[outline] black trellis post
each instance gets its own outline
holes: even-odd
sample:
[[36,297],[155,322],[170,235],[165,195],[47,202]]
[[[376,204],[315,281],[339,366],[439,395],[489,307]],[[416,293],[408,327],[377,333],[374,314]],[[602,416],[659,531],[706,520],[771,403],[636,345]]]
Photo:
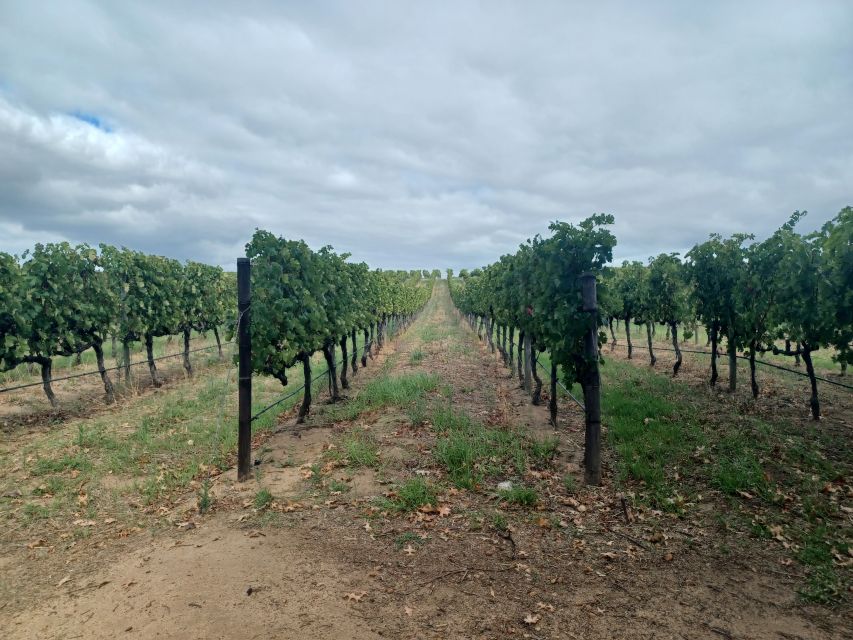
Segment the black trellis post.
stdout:
[[598,312],[595,274],[585,273],[581,276],[583,311],[589,313],[589,327],[585,337],[585,351],[586,369],[583,379],[586,430],[585,437],[585,480],[588,485],[599,485],[601,481],[600,447],[601,427],[600,392],[600,379],[598,367]]
[[244,481],[250,478],[251,472],[251,411],[252,401],[251,380],[252,376],[251,363],[250,305],[251,295],[251,265],[248,258],[238,258],[237,264],[238,304],[238,343],[239,353],[238,376],[238,396],[239,402],[238,425],[238,481]]

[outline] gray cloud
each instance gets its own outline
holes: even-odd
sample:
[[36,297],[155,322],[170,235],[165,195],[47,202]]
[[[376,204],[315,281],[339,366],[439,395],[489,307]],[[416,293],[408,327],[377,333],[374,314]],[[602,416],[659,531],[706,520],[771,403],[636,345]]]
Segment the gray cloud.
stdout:
[[811,211],[803,227],[815,228],[853,200],[853,122],[848,113],[853,100],[853,43],[848,36],[853,10],[849,2],[791,2],[738,3],[511,3],[396,3],[186,3],[0,3],[0,250],[20,251],[38,241],[62,239],[120,244],[168,255],[231,265],[256,226],[338,249],[380,267],[470,267],[492,261],[558,219],[575,221],[601,210],[617,216],[618,258],[644,258],[662,251],[685,250],[711,232],[768,234],[796,208]]

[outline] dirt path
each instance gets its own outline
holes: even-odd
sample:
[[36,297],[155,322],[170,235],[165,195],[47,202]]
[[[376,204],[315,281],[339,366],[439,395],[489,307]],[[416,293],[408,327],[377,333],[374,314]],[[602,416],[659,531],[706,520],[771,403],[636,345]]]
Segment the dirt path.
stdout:
[[[194,494],[172,509],[171,519],[181,524],[119,550],[107,544],[100,552],[115,559],[107,569],[54,576],[56,587],[13,615],[0,611],[0,628],[5,638],[421,638],[841,638],[848,622],[841,613],[799,606],[791,579],[757,549],[744,548],[723,559],[707,551],[708,529],[656,513],[640,513],[627,525],[613,487],[584,490],[580,470],[582,415],[563,407],[557,446],[545,407],[533,407],[498,361],[458,319],[442,281],[423,315],[354,379],[348,402],[318,408],[306,427],[286,422],[258,451],[257,480],[237,485],[232,472],[221,475],[210,489],[214,508],[204,517],[196,513]],[[506,459],[484,458],[473,464],[471,489],[439,462],[456,427],[472,446],[500,440],[511,450]],[[513,503],[495,488],[502,479],[535,492],[532,504]],[[432,491],[430,503],[404,509],[413,487]],[[394,381],[406,380],[419,389],[404,396]],[[523,439],[506,439],[511,432],[526,433]]]

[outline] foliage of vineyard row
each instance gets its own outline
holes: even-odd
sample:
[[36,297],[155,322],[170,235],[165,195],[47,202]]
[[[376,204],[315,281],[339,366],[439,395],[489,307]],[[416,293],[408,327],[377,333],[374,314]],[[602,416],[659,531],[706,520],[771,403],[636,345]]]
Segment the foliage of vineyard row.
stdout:
[[234,295],[233,274],[225,274],[221,268],[194,262],[182,263],[176,260],[103,245],[97,250],[87,245],[72,246],[66,242],[36,246],[19,258],[0,252],[0,371],[10,370],[25,362],[40,365],[44,390],[52,405],[58,405],[51,385],[53,359],[58,356],[70,356],[93,348],[108,402],[114,402],[114,388],[104,363],[104,343],[109,337],[122,344],[125,380],[130,378],[130,345],[138,340],[145,343],[151,380],[156,387],[161,384],[153,354],[154,337],[182,334],[184,339],[184,366],[190,374],[189,346],[191,331],[213,331],[221,352],[219,328],[230,318]]
[[[843,372],[853,360],[853,210],[848,206],[818,231],[808,234],[796,233],[795,226],[805,214],[798,211],[768,239],[755,243],[752,235],[738,233],[726,239],[717,234],[690,249],[683,261],[676,252],[652,257],[647,264],[626,261],[620,268],[605,267],[615,240],[598,226],[613,221],[609,216],[595,216],[574,229],[558,223],[551,227],[556,236],[546,241],[536,237],[513,254],[486,268],[459,272],[463,285],[454,287],[454,299],[461,310],[479,319],[491,344],[492,326],[497,325],[504,355],[507,327],[511,344],[515,327],[521,332],[519,346],[528,339],[539,350],[552,349],[552,362],[562,365],[567,383],[578,381],[578,366],[583,331],[578,276],[585,269],[595,270],[599,279],[598,296],[602,322],[608,324],[614,344],[613,320],[624,321],[630,358],[633,350],[630,335],[630,324],[645,325],[653,365],[652,333],[655,322],[667,325],[676,357],[672,375],[677,375],[682,361],[678,335],[680,325],[688,338],[700,324],[706,328],[711,342],[711,385],[717,383],[717,344],[722,336],[727,340],[730,390],[736,389],[738,351],[746,350],[750,363],[752,393],[760,392],[755,377],[755,354],[769,351],[803,359],[811,382],[811,410],[815,420],[821,416],[812,353],[819,348],[832,347]],[[542,384],[537,378],[533,395],[536,402]],[[607,339],[602,332],[600,345]]]
[[[367,353],[373,344],[381,349],[389,322],[406,324],[426,303],[433,290],[422,283],[421,276],[434,279],[440,276],[440,271],[392,271],[370,270],[366,264],[346,262],[348,255],[337,255],[329,246],[313,252],[302,240],[288,240],[258,229],[247,247],[247,256],[251,262],[251,307],[252,368],[254,372],[272,376],[287,385],[287,369],[302,362],[305,381],[311,380],[311,355],[322,351],[329,370],[332,401],[339,399],[336,345],[340,345],[344,362],[340,372],[341,387],[348,388],[347,371],[349,366],[355,374],[358,365],[357,332],[363,332],[362,366],[366,365]],[[303,421],[310,408],[311,400],[310,384],[306,384],[298,419]],[[348,340],[351,340],[352,352],[348,355]]]
[[557,367],[561,368],[565,382],[569,385],[579,382],[587,398],[596,370],[585,356],[584,339],[595,319],[583,310],[579,276],[588,272],[601,276],[606,264],[611,261],[616,239],[607,227],[615,222],[612,215],[597,214],[576,225],[558,222],[549,225],[553,235],[546,239],[537,236],[521,245],[517,253],[503,256],[494,264],[469,272],[463,269],[450,288],[456,306],[483,330],[492,351],[496,349],[494,335],[497,330],[497,347],[506,363],[512,366],[514,357],[512,346],[518,330],[518,373],[532,393],[534,405],[540,403],[542,383],[535,366],[534,352],[549,350],[551,365],[550,419],[556,421],[556,395]]

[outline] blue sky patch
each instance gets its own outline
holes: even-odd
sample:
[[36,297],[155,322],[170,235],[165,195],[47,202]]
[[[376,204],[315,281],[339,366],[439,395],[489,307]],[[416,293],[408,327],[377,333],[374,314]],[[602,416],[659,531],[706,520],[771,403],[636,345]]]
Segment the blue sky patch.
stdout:
[[75,111],[70,113],[71,116],[96,128],[108,133],[112,133],[113,128],[97,116],[92,114],[81,111]]

